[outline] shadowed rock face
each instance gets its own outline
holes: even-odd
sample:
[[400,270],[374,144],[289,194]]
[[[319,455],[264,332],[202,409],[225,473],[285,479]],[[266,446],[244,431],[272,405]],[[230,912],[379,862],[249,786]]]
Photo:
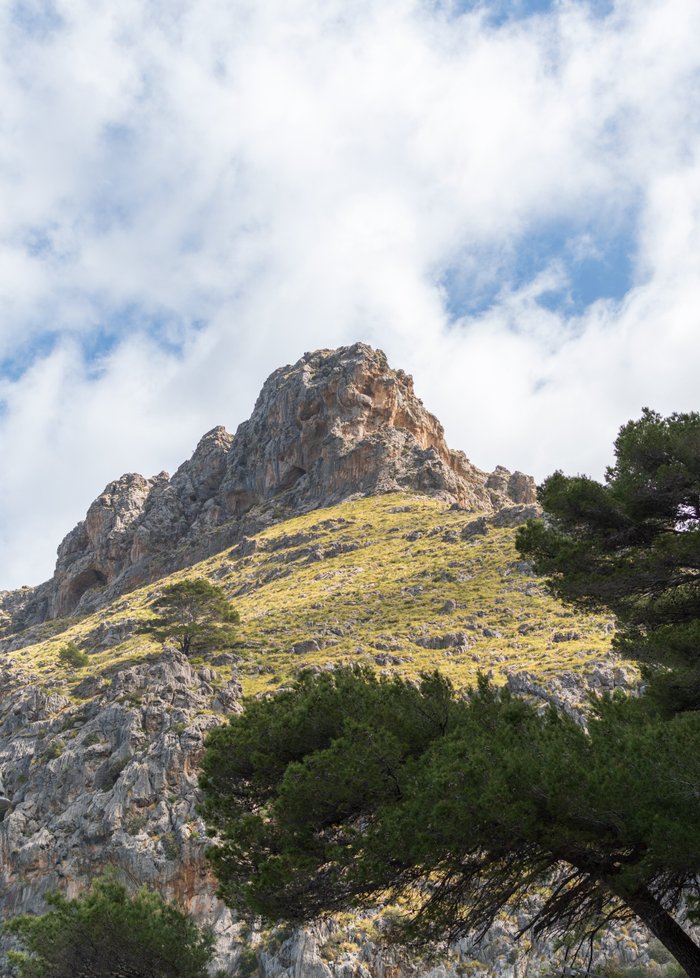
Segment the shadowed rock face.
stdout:
[[0,602],[18,627],[95,608],[119,594],[214,553],[238,539],[242,533],[307,510],[336,503],[354,495],[409,489],[426,492],[467,509],[492,512],[506,505],[535,503],[535,489],[531,477],[499,467],[493,474],[482,473],[461,453],[447,448],[442,427],[414,394],[412,377],[389,368],[385,355],[361,343],[336,350],[307,353],[296,364],[276,370],[264,384],[250,419],[240,425],[234,437],[218,426],[203,437],[191,458],[170,479],[166,472],[149,479],[130,473],[109,484],[89,508],[86,518],[61,542],[53,580],[19,595],[15,591]]

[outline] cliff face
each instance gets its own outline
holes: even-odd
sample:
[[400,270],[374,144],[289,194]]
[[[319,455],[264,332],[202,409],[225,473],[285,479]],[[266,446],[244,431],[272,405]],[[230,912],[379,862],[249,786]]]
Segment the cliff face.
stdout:
[[335,503],[354,495],[378,493],[404,488],[426,492],[470,510],[490,512],[514,503],[535,503],[535,490],[532,478],[500,467],[488,475],[471,464],[463,453],[448,449],[442,426],[415,395],[411,377],[389,367],[384,354],[360,343],[350,347],[305,354],[296,364],[278,369],[265,382],[250,419],[240,425],[234,437],[219,426],[204,436],[192,456],[171,478],[164,472],[150,479],[130,473],[109,484],[88,510],[87,516],[60,544],[54,577],[43,586],[4,597],[3,606],[17,627],[92,610],[121,593],[205,557],[275,519]]
[[[43,894],[57,889],[75,897],[109,865],[134,886],[148,885],[184,906],[215,929],[222,945],[218,964],[226,968],[241,950],[230,941],[235,929],[230,912],[216,900],[203,852],[205,845],[204,829],[196,814],[197,765],[207,731],[220,722],[224,713],[237,712],[240,687],[234,676],[214,690],[212,669],[193,667],[183,655],[169,649],[155,662],[141,662],[110,676],[90,676],[68,698],[60,683],[53,688],[18,662],[3,661],[0,679],[0,899],[3,920],[21,912],[43,912]],[[6,963],[0,952],[0,974],[7,975]]]
[[401,371],[390,370],[383,354],[359,344],[337,351],[308,354],[292,367],[279,369],[265,382],[251,419],[239,428],[233,443],[223,489],[228,513],[240,514],[259,500],[284,495],[293,506],[307,500],[317,505],[331,504],[349,495],[409,487],[436,493],[468,506],[492,506],[482,473],[469,464],[464,454],[448,450],[441,425],[414,395],[412,379]]

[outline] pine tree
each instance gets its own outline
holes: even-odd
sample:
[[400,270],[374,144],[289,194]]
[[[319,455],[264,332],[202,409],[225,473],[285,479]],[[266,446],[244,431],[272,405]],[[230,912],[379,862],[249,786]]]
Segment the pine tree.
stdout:
[[584,476],[566,477],[560,471],[546,479],[537,492],[547,519],[532,522],[518,532],[517,544],[522,556],[534,559],[535,570],[549,576],[549,586],[558,596],[581,607],[613,612],[618,626],[615,645],[621,653],[644,662],[655,702],[663,702],[668,711],[700,708],[700,414],[674,414],[666,419],[646,408],[640,419],[623,426],[615,443],[616,464],[608,469],[604,485]]
[[407,908],[398,932],[401,939],[431,941],[484,933],[502,911],[531,914],[524,929],[590,935],[610,921],[636,915],[693,978],[700,978],[700,949],[684,928],[682,915],[700,891],[700,415],[673,415],[667,420],[648,410],[622,429],[616,443],[616,462],[603,485],[585,477],[550,476],[539,491],[546,522],[532,522],[519,533],[519,547],[565,601],[614,613],[619,625],[617,647],[646,663],[652,696],[598,701],[586,729],[552,708],[545,714],[483,682],[470,698],[458,697],[440,676],[424,677],[418,689],[404,680],[380,681],[364,670],[338,670],[332,675],[306,676],[275,699],[249,703],[246,712],[210,735],[204,762],[204,815],[218,839],[210,854],[223,897],[234,908],[295,922],[391,896]]
[[[455,695],[448,681],[437,675],[423,678],[419,688],[405,680],[381,681],[366,671],[338,670],[332,675],[304,676],[276,698],[248,703],[246,712],[210,734],[203,766],[204,816],[219,842],[209,852],[223,899],[234,908],[298,924],[325,913],[363,906],[387,894],[411,908],[400,929],[401,940],[436,941],[484,933],[502,911],[531,913],[527,926],[537,932],[588,934],[614,919],[640,918],[694,978],[700,977],[700,950],[680,926],[676,913],[684,896],[695,892],[700,871],[700,715],[688,712],[671,720],[648,717],[632,700],[603,702],[585,730],[569,717],[551,710],[542,716],[531,705],[483,682],[469,700]],[[531,911],[536,894],[540,909]]]
[[107,875],[96,881],[88,892],[77,900],[69,900],[57,893],[48,896],[49,912],[38,916],[22,915],[8,922],[4,929],[19,940],[24,950],[9,952],[19,978],[162,978],[207,978],[214,951],[214,938],[208,931],[200,930],[187,914],[162,900],[157,894],[144,890],[131,897],[113,876]]
[[223,589],[202,578],[180,581],[166,586],[151,605],[157,615],[144,625],[144,630],[152,633],[162,641],[173,640],[185,655],[229,647],[235,639],[235,626],[239,621],[239,616],[226,597]]

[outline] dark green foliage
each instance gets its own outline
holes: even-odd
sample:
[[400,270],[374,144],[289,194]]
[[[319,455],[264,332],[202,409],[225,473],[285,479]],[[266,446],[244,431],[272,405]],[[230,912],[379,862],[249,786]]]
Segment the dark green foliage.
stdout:
[[71,669],[81,668],[89,663],[89,656],[80,650],[78,646],[73,642],[69,642],[60,648],[58,654],[59,662]]
[[619,628],[615,643],[622,653],[640,660],[656,673],[652,691],[670,710],[700,708],[700,414],[675,414],[665,418],[645,408],[640,420],[627,423],[621,430],[615,444],[616,464],[607,471],[605,485],[581,476],[570,478],[558,472],[546,479],[538,493],[546,515],[545,522],[532,521],[518,533],[517,546],[522,556],[534,559],[536,571],[548,575],[550,588],[561,598],[586,608],[608,609],[615,614]]
[[332,675],[306,676],[276,699],[250,702],[246,713],[211,733],[204,761],[204,816],[221,841],[209,852],[224,900],[233,907],[296,923],[384,896],[409,899],[411,909],[401,928],[401,937],[429,942],[486,930],[501,910],[530,909],[532,892],[544,886],[544,900],[528,924],[536,930],[573,931],[637,913],[667,946],[679,928],[668,912],[700,872],[700,800],[694,787],[700,782],[700,715],[690,714],[652,722],[629,701],[604,702],[586,732],[570,718],[552,711],[542,715],[525,702],[497,692],[484,683],[470,700],[459,698],[439,675],[424,677],[419,688],[404,680],[380,681],[367,672],[339,670]]
[[210,933],[200,930],[187,914],[164,902],[157,894],[142,890],[133,898],[111,875],[95,881],[91,890],[78,900],[68,900],[56,893],[46,899],[52,909],[42,916],[21,915],[5,925],[5,929],[19,939],[24,948],[22,952],[10,952],[18,978],[208,978],[207,966],[213,958],[213,938]]
[[215,586],[204,578],[180,581],[164,587],[160,595],[151,605],[157,616],[144,626],[144,630],[151,632],[160,640],[174,640],[183,653],[191,654],[229,647],[235,640],[235,625],[240,621],[238,612],[233,609],[222,588]]
[[484,933],[500,912],[518,910],[531,916],[523,929],[564,933],[569,941],[614,919],[636,915],[693,978],[700,978],[700,949],[676,921],[677,912],[698,906],[700,887],[700,415],[661,416],[647,411],[622,429],[616,443],[616,463],[602,485],[584,477],[551,476],[539,490],[547,521],[530,523],[519,533],[519,549],[546,575],[557,595],[582,607],[612,610],[620,624],[617,647],[647,664],[655,698],[598,700],[586,729],[552,708],[546,714],[483,683],[470,699],[459,699],[440,676],[424,677],[419,688],[401,680],[379,681],[368,672],[340,670],[332,675],[302,677],[291,690],[273,700],[250,702],[246,713],[210,734],[203,766],[204,815],[220,843],[210,851],[223,898],[233,907],[293,923],[388,896],[406,909],[398,929],[403,938],[427,941]]
[[[306,847],[324,860],[326,837],[316,838],[316,826],[323,825],[337,803],[350,824],[400,789],[393,775],[408,757],[419,756],[433,739],[448,729],[460,705],[453,700],[448,682],[436,676],[423,680],[420,690],[407,683],[377,683],[370,670],[338,671],[332,676],[300,677],[292,691],[282,693],[272,701],[249,701],[243,723],[232,717],[229,726],[212,731],[203,764],[204,812],[210,827],[224,833],[228,845],[210,851],[225,898],[235,906],[248,896],[261,912],[274,917],[275,908],[263,904],[278,897],[286,906],[284,888],[277,892],[280,874],[289,870],[296,879],[290,882],[313,906],[297,908],[304,917],[322,911],[330,899],[339,907],[345,902],[330,876],[319,879]],[[280,789],[284,793],[279,802],[291,848],[286,856],[266,862],[268,824],[265,813]],[[295,862],[292,851],[297,843],[304,847],[300,863]],[[325,787],[321,792],[314,789],[316,779]]]

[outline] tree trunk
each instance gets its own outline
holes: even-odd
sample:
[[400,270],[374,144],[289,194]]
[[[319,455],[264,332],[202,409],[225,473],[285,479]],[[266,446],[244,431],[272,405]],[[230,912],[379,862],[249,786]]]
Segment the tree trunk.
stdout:
[[684,969],[690,978],[700,978],[700,947],[688,935],[648,890],[642,889],[630,896],[626,894],[623,898],[629,907],[651,932],[667,949]]

